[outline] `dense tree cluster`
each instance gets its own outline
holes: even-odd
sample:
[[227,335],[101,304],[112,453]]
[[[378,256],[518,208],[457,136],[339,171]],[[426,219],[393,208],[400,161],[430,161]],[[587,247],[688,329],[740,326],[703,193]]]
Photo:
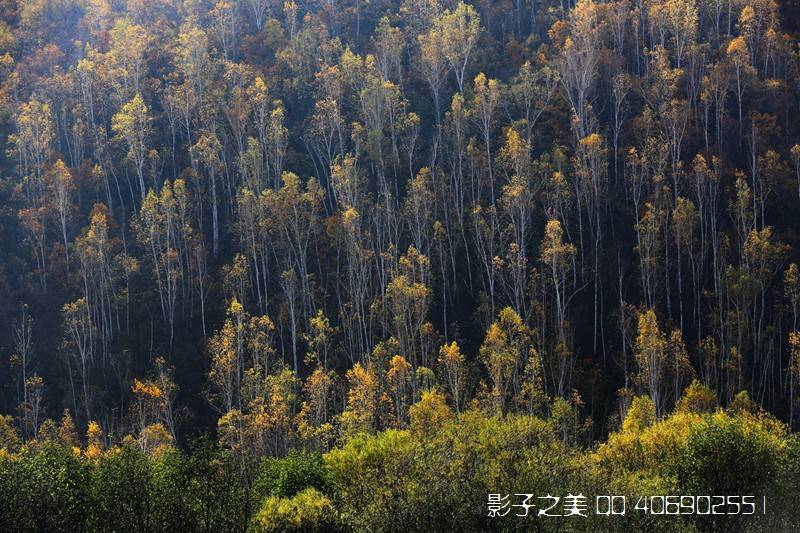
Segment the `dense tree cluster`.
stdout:
[[[472,408],[457,414],[440,391],[428,391],[410,410],[410,425],[405,429],[389,429],[375,434],[355,433],[326,453],[293,450],[279,458],[269,456],[242,464],[238,452],[203,439],[191,441],[186,452],[167,445],[144,451],[131,439],[109,448],[103,446],[96,427],[90,427],[83,446],[67,413],[60,424],[44,423],[39,439],[22,445],[8,418],[0,418],[0,524],[13,531],[250,531],[254,532],[419,531],[554,531],[665,532],[793,531],[799,519],[796,485],[800,479],[800,443],[784,424],[759,409],[742,392],[727,411],[716,408],[712,391],[696,381],[686,391],[674,413],[658,421],[654,404],[647,396],[635,396],[621,429],[593,449],[584,450],[574,444],[581,431],[568,405],[558,405],[548,420],[525,414],[496,415]],[[603,494],[626,495],[626,514],[609,517],[592,512],[583,517],[562,518],[541,516],[515,517],[517,510],[493,519],[486,514],[488,493],[512,494],[521,491],[543,495],[592,494]],[[672,494],[756,494],[767,501],[767,514],[733,515],[663,514],[664,508],[644,497]]]
[[[586,446],[621,428],[645,396],[656,428],[675,411],[718,405],[730,410],[745,398],[796,428],[800,371],[800,217],[800,128],[790,119],[800,102],[800,14],[794,2],[773,0],[386,0],[358,1],[1,0],[0,10],[0,243],[0,404],[5,432],[31,444],[4,464],[22,468],[37,461],[65,461],[86,483],[125,460],[165,483],[159,468],[221,468],[219,476],[236,475],[247,504],[225,519],[265,523],[304,508],[324,522],[355,497],[340,487],[334,502],[300,491],[251,500],[262,458],[305,452],[325,455],[334,472],[353,445],[417,449],[411,433],[449,447],[437,428],[481,433],[475,412],[510,432],[552,432],[563,447]],[[212,433],[220,448],[209,464],[171,450],[188,444],[197,433]],[[78,434],[74,459],[47,435],[66,408]],[[708,439],[714,439],[749,422],[710,417]],[[596,453],[623,445],[621,436]],[[684,428],[698,422],[672,415]]]

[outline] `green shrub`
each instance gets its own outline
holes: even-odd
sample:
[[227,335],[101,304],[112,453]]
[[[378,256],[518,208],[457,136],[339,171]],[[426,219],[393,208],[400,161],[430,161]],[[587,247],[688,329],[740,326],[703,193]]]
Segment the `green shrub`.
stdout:
[[273,496],[281,498],[287,498],[292,497],[307,488],[314,488],[324,493],[330,491],[330,473],[324,462],[322,455],[318,453],[293,450],[286,457],[280,458],[267,457],[262,460],[254,488],[256,495],[260,497]]
[[271,496],[264,500],[260,509],[251,522],[251,531],[262,533],[280,532],[285,533],[334,533],[340,529],[339,521],[335,510],[329,498],[313,487],[309,487],[290,498],[283,498]]

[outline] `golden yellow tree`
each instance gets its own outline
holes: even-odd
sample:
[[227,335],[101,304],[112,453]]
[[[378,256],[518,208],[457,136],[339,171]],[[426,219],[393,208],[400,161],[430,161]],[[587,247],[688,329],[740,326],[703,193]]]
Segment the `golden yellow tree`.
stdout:
[[495,412],[505,414],[507,407],[507,401],[512,385],[518,385],[517,375],[519,368],[528,352],[530,342],[528,330],[519,316],[509,306],[500,311],[498,318],[489,328],[480,349],[480,358],[488,370],[492,385],[491,395]]
[[636,340],[636,349],[635,356],[639,369],[638,380],[640,385],[648,394],[655,408],[656,416],[660,418],[666,407],[666,397],[668,390],[667,376],[668,362],[667,342],[660,328],[655,313],[652,309],[648,309],[640,315],[638,323],[638,334]]
[[394,401],[395,411],[395,421],[401,427],[406,426],[407,410],[412,394],[412,381],[414,376],[411,365],[400,355],[394,355],[389,362],[389,367],[386,373],[386,378],[389,385],[389,391]]
[[144,101],[140,93],[136,93],[133,98],[122,106],[119,112],[114,115],[112,121],[112,128],[118,139],[127,146],[127,158],[133,165],[136,173],[141,199],[144,199],[147,189],[144,176],[144,168],[150,153],[148,146],[151,134],[151,122],[150,109]]
[[463,93],[465,76],[471,55],[477,43],[480,32],[480,19],[478,14],[472,6],[460,1],[454,10],[446,10],[436,22],[434,26],[441,37],[442,52],[454,72],[460,93]]
[[460,412],[464,393],[465,367],[465,359],[456,340],[452,342],[441,346],[438,361],[441,366],[456,412]]
[[320,365],[306,378],[303,388],[303,394],[304,400],[301,404],[297,422],[298,436],[308,447],[322,451],[327,450],[334,436],[334,428],[332,422],[333,398],[335,391],[336,375],[333,371],[326,372]]
[[347,403],[344,411],[340,416],[340,423],[343,435],[353,435],[360,432],[372,432],[379,428],[379,410],[383,401],[378,379],[370,363],[365,367],[357,362],[346,374],[349,387],[347,395]]

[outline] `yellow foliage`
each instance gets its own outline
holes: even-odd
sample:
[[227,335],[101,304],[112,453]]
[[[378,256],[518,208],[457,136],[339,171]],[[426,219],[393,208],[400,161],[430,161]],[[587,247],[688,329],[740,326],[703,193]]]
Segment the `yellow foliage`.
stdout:
[[98,423],[94,421],[90,421],[88,424],[87,433],[87,438],[90,440],[94,440],[99,439],[102,435],[102,430]]
[[390,362],[389,369],[387,372],[387,378],[392,385],[396,388],[402,387],[410,377],[412,368],[405,358],[400,355],[394,355]]
[[666,365],[667,342],[659,327],[657,317],[651,308],[639,316],[635,355],[639,371],[639,382],[649,394],[655,406],[656,416],[660,416],[663,408]]
[[253,518],[252,524],[255,530],[263,533],[295,531],[304,531],[313,533],[337,530],[338,518],[335,508],[328,497],[314,488],[309,487],[290,498],[280,498],[273,496],[266,498],[261,505],[260,509]]
[[447,366],[463,364],[464,358],[459,346],[455,340],[449,344],[445,344],[441,347],[440,352],[439,362]]
[[435,389],[429,391],[423,392],[420,401],[410,407],[409,412],[411,419],[411,429],[413,433],[425,435],[432,435],[447,422],[454,419],[454,414],[447,404],[444,395]]
[[98,459],[102,454],[102,448],[96,444],[92,443],[88,445],[84,451],[84,457],[89,460],[94,460]]
[[559,220],[555,219],[551,219],[546,223],[544,240],[542,242],[541,260],[549,265],[556,271],[565,267],[570,258],[576,254],[576,247],[572,244],[563,243],[563,229]]
[[58,440],[64,445],[70,446],[74,448],[78,448],[78,435],[71,415],[67,409],[65,409],[58,430]]
[[695,379],[685,390],[683,395],[676,405],[676,412],[692,412],[696,413],[713,412],[717,406],[717,398],[715,392]]
[[340,419],[344,433],[370,432],[375,429],[376,413],[380,400],[378,386],[378,381],[373,370],[368,364],[366,368],[357,362],[346,374],[349,386],[345,411],[341,414]]
[[154,383],[149,381],[143,382],[138,379],[134,379],[134,382],[132,386],[132,392],[137,395],[142,395],[153,399],[157,399],[163,396],[162,390]]
[[353,207],[349,207],[342,213],[342,217],[343,221],[346,225],[350,225],[354,223],[360,216],[357,210]]
[[[694,413],[677,413],[642,430],[642,425],[639,421],[628,424],[628,428],[610,435],[607,441],[599,446],[595,452],[590,456],[590,460],[609,471],[639,471],[644,475],[655,475],[669,459],[679,454],[691,429],[701,421],[701,415]],[[639,411],[646,417],[651,416]],[[646,409],[645,403],[641,408]]]
[[649,397],[645,396],[637,396],[632,401],[622,426],[622,431],[629,433],[640,433],[655,422],[655,408]]
[[596,150],[602,148],[603,143],[603,139],[601,135],[597,133],[593,133],[581,139],[580,142],[583,147],[589,150]]
[[744,37],[739,36],[732,39],[728,44],[726,48],[726,53],[733,58],[735,62],[744,62],[749,55],[747,43]]
[[144,428],[139,437],[139,441],[143,451],[156,455],[160,455],[172,447],[174,443],[172,436],[165,426],[161,423],[155,423]]
[[86,433],[88,442],[84,452],[84,457],[90,460],[98,459],[101,455],[103,450],[102,435],[102,430],[99,424],[94,421],[89,421],[87,429],[87,433]]
[[504,413],[505,407],[507,390],[513,373],[522,359],[523,355],[527,353],[528,331],[521,318],[512,308],[506,307],[500,312],[497,320],[489,327],[483,343],[480,348],[480,356],[489,371],[493,386],[492,393],[495,411]]

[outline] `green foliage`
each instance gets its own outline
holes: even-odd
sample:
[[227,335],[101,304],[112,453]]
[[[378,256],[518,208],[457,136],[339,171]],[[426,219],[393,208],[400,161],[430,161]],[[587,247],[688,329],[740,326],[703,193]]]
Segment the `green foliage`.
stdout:
[[741,391],[735,396],[733,400],[728,406],[728,411],[734,413],[748,412],[751,413],[756,413],[761,409],[751,400],[747,391]]
[[0,450],[4,450],[8,452],[16,452],[20,445],[20,439],[13,424],[13,418],[9,415],[0,415]]
[[231,452],[219,448],[217,444],[204,437],[193,442],[187,460],[187,465],[189,476],[187,494],[196,529],[203,531],[219,531],[242,530],[247,522],[248,502],[247,494],[241,474],[234,462]]
[[[665,465],[667,472],[674,477],[678,494],[733,495],[745,495],[766,496],[770,515],[785,517],[787,513],[797,515],[796,507],[791,510],[785,506],[799,503],[796,491],[785,491],[798,481],[798,439],[789,433],[784,425],[767,414],[753,415],[746,412],[734,417],[719,412],[712,415],[707,415],[691,429],[685,440],[683,450]],[[735,522],[735,517],[720,515],[708,518],[699,516],[703,529],[717,531],[739,530],[745,528],[744,524]]]
[[290,498],[309,487],[327,494],[331,488],[330,474],[321,454],[314,452],[308,452],[292,450],[285,458],[276,458],[268,457],[262,460],[254,486],[255,494],[260,498],[271,496],[279,498]]
[[[789,432],[786,426],[767,414],[753,414],[748,411],[701,413],[699,409],[680,409],[660,422],[652,422],[653,407],[647,398],[632,403],[622,430],[609,436],[608,441],[599,445],[588,457],[597,468],[597,475],[606,488],[630,494],[729,495],[754,495],[759,501],[765,494],[768,502],[768,515],[753,518],[719,515],[707,519],[693,516],[687,519],[686,527],[698,527],[704,531],[727,531],[743,529],[757,531],[784,530],[786,524],[797,519],[797,491],[787,489],[797,482],[800,465],[797,437]],[[694,395],[689,386],[686,397]],[[647,424],[640,423],[643,418],[650,420]]]
[[89,506],[90,499],[88,471],[70,449],[54,443],[45,443],[40,449],[26,447],[18,454],[12,456],[0,454],[0,521],[6,529],[13,531],[59,531],[72,530],[76,525],[84,523],[90,511]]
[[147,456],[137,448],[130,446],[124,446],[105,453],[98,461],[98,465],[92,468],[89,482],[92,502],[92,510],[88,527],[97,531],[140,531],[149,527],[149,509],[152,503],[149,492],[150,466]]
[[190,469],[189,458],[178,450],[174,449],[169,449],[152,458],[150,462],[150,474],[149,493],[151,501],[150,519],[150,527],[156,531],[179,531],[196,530],[199,526],[193,508],[192,495],[189,489],[193,474]]
[[[436,420],[436,430],[392,430],[358,434],[326,454],[295,451],[282,458],[265,458],[259,467],[237,462],[232,454],[207,440],[194,441],[188,454],[172,448],[149,455],[132,446],[113,447],[92,456],[54,441],[24,447],[17,453],[0,452],[0,522],[10,531],[299,531],[563,531],[564,523],[557,518],[487,518],[486,503],[489,493],[578,494],[626,494],[631,508],[641,495],[766,495],[769,515],[752,518],[718,516],[712,521],[692,516],[655,516],[634,512],[612,519],[591,515],[575,523],[575,531],[789,531],[799,517],[800,501],[794,488],[800,479],[800,443],[787,427],[769,415],[744,411],[704,413],[678,411],[657,422],[648,396],[633,400],[623,427],[595,449],[583,450],[563,441],[559,424],[527,415],[488,416],[476,408]],[[443,408],[434,390],[418,409]],[[247,479],[256,479],[249,491]]]
[[[485,518],[485,500],[489,492],[512,493],[520,487],[531,492],[578,491],[584,483],[576,457],[556,436],[549,423],[531,416],[487,417],[478,411],[464,412],[460,420],[447,421],[434,433],[419,433],[391,430],[372,436],[363,435],[326,455],[326,461],[331,467],[344,522],[357,531],[473,531],[497,528],[498,524]],[[510,518],[503,527],[512,527]]]
[[372,524],[378,530],[385,529],[392,520],[398,520],[406,513],[403,509],[401,496],[407,487],[386,481],[399,479],[410,470],[418,445],[408,431],[388,430],[375,435],[359,434],[348,441],[342,448],[333,450],[325,456],[326,463],[330,469],[338,497],[344,506],[340,510],[346,523],[356,526],[367,527]]

